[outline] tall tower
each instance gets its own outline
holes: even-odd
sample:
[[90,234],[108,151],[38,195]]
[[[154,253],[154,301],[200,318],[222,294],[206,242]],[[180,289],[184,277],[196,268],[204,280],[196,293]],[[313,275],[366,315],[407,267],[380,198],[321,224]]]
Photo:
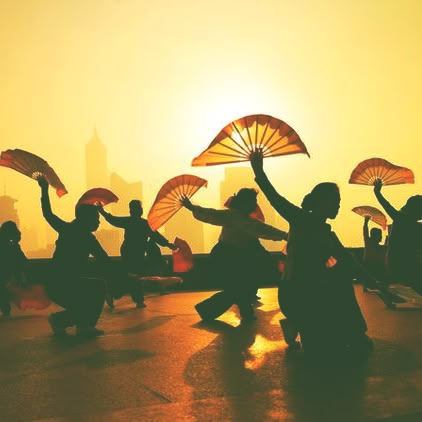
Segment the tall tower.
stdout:
[[86,145],[86,188],[89,189],[97,187],[103,187],[108,188],[109,182],[109,177],[107,167],[107,154],[105,145],[101,141],[95,128],[93,135],[90,141]]
[[20,223],[18,213],[16,209],[14,204],[18,201],[6,195],[2,195],[1,197],[0,195],[0,224],[1,224],[6,221],[10,220],[15,222],[18,227]]

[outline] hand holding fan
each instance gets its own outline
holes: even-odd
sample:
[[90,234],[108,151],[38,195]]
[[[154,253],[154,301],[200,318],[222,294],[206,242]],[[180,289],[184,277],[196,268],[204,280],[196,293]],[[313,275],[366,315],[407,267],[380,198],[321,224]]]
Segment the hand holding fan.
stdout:
[[385,230],[386,230],[387,226],[387,222],[386,217],[381,211],[374,207],[365,205],[361,205],[363,206],[358,206],[353,208],[352,211],[359,215],[364,217],[369,216],[373,222],[379,225]]
[[0,156],[0,165],[17,171],[31,178],[36,180],[41,176],[45,178],[51,186],[55,188],[58,196],[60,197],[67,193],[67,190],[53,169],[49,165],[47,162],[38,156],[29,152],[19,149],[9,150],[3,151]]
[[303,153],[309,155],[305,146],[294,129],[284,122],[269,115],[258,114],[243,117],[230,123],[222,129],[207,148],[200,155],[193,159],[192,166],[206,166],[249,161],[250,154],[257,150],[262,150],[263,157],[267,157]]
[[194,175],[183,174],[175,177],[166,182],[159,191],[148,215],[148,223],[154,232],[173,216],[182,206],[180,201],[184,198],[190,198],[203,186],[207,186],[207,181]]
[[411,169],[395,165],[384,159],[380,158],[372,158],[363,161],[357,165],[350,176],[349,183],[353,184],[374,185],[379,179],[382,183],[382,185],[394,185],[410,183],[414,183],[414,175]]

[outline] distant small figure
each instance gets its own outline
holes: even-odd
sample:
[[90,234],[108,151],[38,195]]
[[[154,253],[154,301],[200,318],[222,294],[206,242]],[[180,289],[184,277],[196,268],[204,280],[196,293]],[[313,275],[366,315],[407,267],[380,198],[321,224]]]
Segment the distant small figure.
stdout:
[[45,178],[39,177],[38,182],[41,189],[41,204],[43,216],[49,224],[58,234],[55,250],[52,259],[51,277],[47,284],[47,293],[50,299],[66,310],[49,315],[49,322],[54,334],[59,335],[66,334],[66,328],[76,326],[78,336],[94,336],[103,334],[102,330],[97,329],[96,325],[104,305],[106,290],[105,280],[87,276],[89,256],[94,257],[102,266],[105,272],[110,261],[107,254],[93,234],[99,228],[99,214],[96,205],[81,204],[75,211],[76,217],[72,222],[65,222],[52,212],[48,190],[49,186]]
[[388,274],[393,282],[407,284],[420,294],[422,294],[422,222],[422,195],[417,195],[411,196],[400,210],[394,208],[381,192],[382,187],[382,183],[379,179],[374,186],[374,192],[377,199],[380,204],[393,221],[391,232],[388,239],[388,246],[386,262]]
[[[124,240],[120,248],[122,261],[127,275],[126,281],[120,286],[114,286],[121,290],[128,290],[131,295],[132,299],[138,308],[145,308],[143,283],[140,281],[138,276],[142,276],[149,272],[147,264],[158,266],[160,264],[161,254],[156,244],[175,250],[177,248],[158,232],[153,231],[150,227],[147,220],[142,218],[143,212],[142,201],[134,199],[129,202],[129,216],[115,216],[107,212],[100,206],[98,209],[107,222],[116,227],[124,229]],[[147,262],[146,254],[149,252],[151,259]],[[162,271],[158,267],[156,271]],[[158,259],[157,256],[157,248],[158,250]]]
[[3,316],[9,316],[11,311],[11,304],[10,306],[11,295],[6,286],[10,283],[22,287],[26,285],[26,278],[24,273],[24,269],[27,259],[20,246],[21,233],[14,221],[5,221],[0,228],[0,309]]
[[257,191],[253,189],[243,188],[231,200],[228,209],[217,210],[210,208],[205,208],[192,204],[188,198],[182,199],[182,205],[191,211],[196,219],[213,225],[222,226],[221,234],[218,242],[213,248],[210,254],[209,261],[210,272],[223,285],[223,291],[194,306],[202,320],[212,320],[223,314],[234,304],[238,306],[241,318],[243,323],[252,321],[256,319],[252,303],[252,296],[255,296],[259,279],[267,272],[266,267],[270,262],[268,253],[260,243],[259,238],[277,241],[287,239],[287,233],[248,216],[257,206]]
[[[385,281],[386,271],[385,273],[386,245],[381,244],[382,238],[382,230],[374,227],[369,230],[369,222],[371,218],[370,216],[365,216],[363,227],[364,249],[363,262],[366,269],[378,280]],[[371,290],[371,289],[365,286],[366,290]]]

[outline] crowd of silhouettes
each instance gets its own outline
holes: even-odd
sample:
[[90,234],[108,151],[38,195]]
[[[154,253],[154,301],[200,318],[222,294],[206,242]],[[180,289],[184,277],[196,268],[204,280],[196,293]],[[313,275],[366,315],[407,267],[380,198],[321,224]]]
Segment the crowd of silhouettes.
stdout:
[[[275,210],[290,225],[287,233],[250,216],[256,210],[258,191],[252,188],[241,188],[231,199],[226,209],[205,208],[194,204],[185,196],[179,201],[198,220],[221,228],[218,241],[208,255],[208,276],[217,282],[222,290],[194,306],[202,321],[213,321],[235,304],[238,308],[242,323],[252,323],[256,318],[253,305],[259,284],[274,265],[274,261],[258,239],[287,240],[287,257],[278,290],[278,302],[284,318],[279,321],[285,340],[291,349],[303,349],[309,356],[326,357],[348,353],[364,354],[372,348],[372,341],[367,335],[367,324],[356,299],[353,283],[356,279],[363,283],[365,291],[386,292],[389,281],[406,284],[422,295],[422,195],[411,196],[401,210],[396,210],[381,193],[382,181],[375,182],[374,193],[380,204],[393,221],[387,244],[382,245],[382,230],[375,228],[369,229],[369,217],[365,218],[363,226],[364,251],[362,265],[344,247],[327,221],[335,219],[339,211],[341,199],[339,187],[333,182],[318,183],[304,198],[300,205],[293,204],[276,190],[264,171],[262,150],[256,150],[249,157],[257,185]],[[138,308],[146,307],[141,277],[163,274],[163,261],[159,247],[177,248],[158,232],[152,230],[143,214],[141,200],[129,201],[129,216],[115,216],[107,212],[99,205],[80,204],[75,211],[75,220],[66,222],[52,212],[49,194],[49,184],[43,176],[37,182],[41,189],[41,207],[44,218],[58,234],[45,286],[48,298],[64,310],[49,315],[49,322],[55,335],[65,335],[68,327],[75,327],[78,336],[94,336],[104,333],[96,327],[105,302],[114,309],[114,299],[128,293]],[[8,316],[11,310],[8,283],[25,284],[25,267],[27,260],[20,247],[21,233],[14,222],[8,220],[0,227],[0,309],[3,315]],[[123,271],[119,274],[111,269],[110,259],[94,235],[100,224],[100,214],[110,224],[124,230],[124,239],[120,249]],[[91,257],[97,261],[101,270],[93,276],[88,269]]]

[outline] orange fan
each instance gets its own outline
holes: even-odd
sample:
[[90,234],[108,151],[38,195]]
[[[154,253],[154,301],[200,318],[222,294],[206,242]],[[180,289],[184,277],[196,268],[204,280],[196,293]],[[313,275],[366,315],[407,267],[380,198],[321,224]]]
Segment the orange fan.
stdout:
[[172,252],[173,270],[174,273],[179,273],[186,272],[190,271],[193,267],[193,256],[192,251],[188,243],[184,240],[176,237],[174,244],[178,249]]
[[383,213],[383,212],[376,208],[371,206],[364,205],[362,206],[358,206],[353,208],[352,211],[363,217],[370,216],[372,221],[377,224],[379,225],[385,230],[387,226],[387,222],[386,217]]
[[87,191],[81,196],[76,205],[76,209],[80,204],[92,204],[94,205],[99,203],[104,206],[110,203],[118,201],[118,197],[111,191],[105,188],[94,188]]
[[[265,218],[263,213],[261,209],[257,203],[257,206],[255,210],[250,214],[248,215],[252,218],[255,218],[263,222],[265,222]],[[231,200],[232,200],[234,196],[230,196],[226,201],[224,204],[224,207],[229,208]]]
[[60,197],[67,193],[67,190],[53,169],[49,165],[47,162],[38,156],[29,152],[19,149],[9,150],[3,151],[0,156],[0,165],[6,167],[13,169],[31,178],[36,179],[42,176],[45,177],[49,184],[56,189],[56,193]]
[[383,185],[393,185],[410,183],[414,183],[414,175],[411,169],[403,167],[397,166],[382,158],[372,158],[363,161],[357,165],[350,176],[349,183],[353,184],[374,185],[377,180],[381,180]]
[[182,206],[180,200],[184,197],[190,198],[203,186],[207,186],[207,181],[194,175],[183,174],[175,177],[166,182],[159,191],[148,215],[148,223],[154,232],[173,216]]
[[193,159],[192,166],[206,166],[249,161],[250,154],[258,149],[262,149],[264,157],[267,157],[303,153],[309,155],[305,146],[294,129],[284,122],[271,116],[260,114],[243,117],[230,123],[221,130],[208,147],[200,155]]

